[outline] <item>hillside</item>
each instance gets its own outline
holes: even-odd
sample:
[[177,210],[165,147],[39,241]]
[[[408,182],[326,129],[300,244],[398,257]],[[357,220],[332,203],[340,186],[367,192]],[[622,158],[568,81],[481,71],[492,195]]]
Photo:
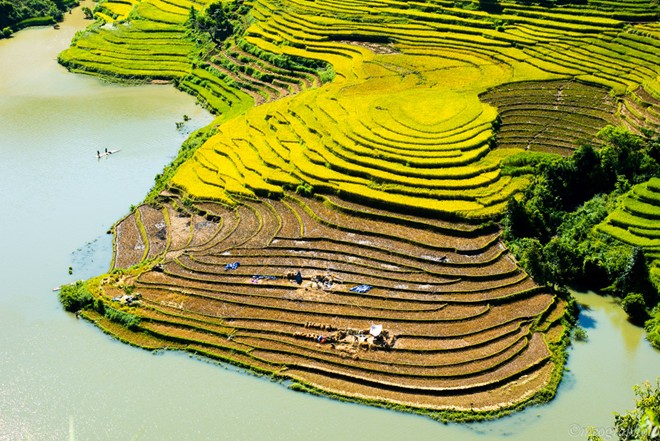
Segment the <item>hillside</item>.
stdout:
[[651,276],[655,280],[660,282],[660,178],[653,178],[648,181],[635,186],[624,199],[622,205],[608,216],[608,217],[598,228],[625,243],[643,248],[651,259]]
[[70,69],[115,80],[169,82],[194,95],[218,117],[213,125],[190,139],[175,162],[159,176],[148,201],[116,225],[113,271],[90,282],[81,302],[84,316],[125,341],[148,348],[176,348],[224,360],[295,382],[293,388],[430,414],[436,418],[473,419],[496,416],[524,405],[552,398],[562,374],[569,324],[567,296],[534,282],[504,247],[496,221],[505,213],[508,201],[528,187],[535,171],[526,158],[570,154],[582,144],[602,145],[597,133],[610,123],[640,134],[660,128],[660,7],[645,1],[589,1],[577,3],[447,2],[261,0],[215,4],[178,0],[108,1],[94,9],[99,21],[78,36],[58,60]]

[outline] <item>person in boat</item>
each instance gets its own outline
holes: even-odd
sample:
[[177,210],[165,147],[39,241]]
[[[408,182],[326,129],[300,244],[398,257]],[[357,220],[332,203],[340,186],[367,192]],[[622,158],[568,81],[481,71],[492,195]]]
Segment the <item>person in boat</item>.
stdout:
[[107,147],[106,149],[105,147],[105,153],[106,155],[109,154],[108,151]]
[[100,158],[100,151],[97,150],[97,157]]

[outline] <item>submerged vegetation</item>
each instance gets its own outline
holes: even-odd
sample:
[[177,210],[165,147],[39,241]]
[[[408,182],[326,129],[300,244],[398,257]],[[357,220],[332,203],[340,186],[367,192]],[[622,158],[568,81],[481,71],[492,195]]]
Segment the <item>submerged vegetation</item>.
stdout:
[[[660,9],[656,3],[630,1],[596,2],[441,2],[269,1],[106,0],[93,9],[97,22],[79,35],[58,60],[72,70],[113,80],[172,82],[219,116],[210,126],[193,134],[172,164],[158,177],[145,202],[115,226],[114,271],[87,284],[89,295],[70,295],[69,308],[83,308],[82,315],[127,342],[151,349],[175,347],[295,381],[295,389],[461,421],[494,417],[553,397],[563,371],[575,307],[562,285],[581,284],[613,292],[634,321],[647,321],[650,339],[659,334],[658,301],[658,138],[651,134],[660,127]],[[501,240],[507,240],[517,263]]]

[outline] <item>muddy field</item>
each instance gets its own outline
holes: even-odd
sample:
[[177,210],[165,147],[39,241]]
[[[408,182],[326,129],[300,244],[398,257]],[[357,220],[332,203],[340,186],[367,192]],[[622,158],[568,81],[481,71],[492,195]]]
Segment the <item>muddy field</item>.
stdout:
[[[455,223],[387,212],[373,208],[363,209],[334,197],[306,198],[290,193],[280,200],[245,201],[235,210],[212,203],[200,203],[187,211],[178,200],[168,200],[159,208],[142,206],[115,227],[115,269],[101,282],[99,294],[108,305],[142,318],[134,335],[147,335],[166,346],[191,351],[294,380],[318,390],[368,402],[430,410],[486,411],[516,406],[546,389],[554,390],[557,374],[552,352],[563,335],[564,302],[534,283],[516,264],[499,239],[499,231],[493,226]],[[129,290],[135,298],[127,304],[120,294]],[[127,269],[141,263],[140,269]]]

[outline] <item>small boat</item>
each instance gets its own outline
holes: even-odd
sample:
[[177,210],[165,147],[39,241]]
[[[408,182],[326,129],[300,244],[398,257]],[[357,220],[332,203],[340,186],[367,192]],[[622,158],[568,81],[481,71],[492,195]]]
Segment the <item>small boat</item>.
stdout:
[[107,157],[120,151],[122,149],[108,150],[107,149],[103,152],[97,151],[97,158]]

